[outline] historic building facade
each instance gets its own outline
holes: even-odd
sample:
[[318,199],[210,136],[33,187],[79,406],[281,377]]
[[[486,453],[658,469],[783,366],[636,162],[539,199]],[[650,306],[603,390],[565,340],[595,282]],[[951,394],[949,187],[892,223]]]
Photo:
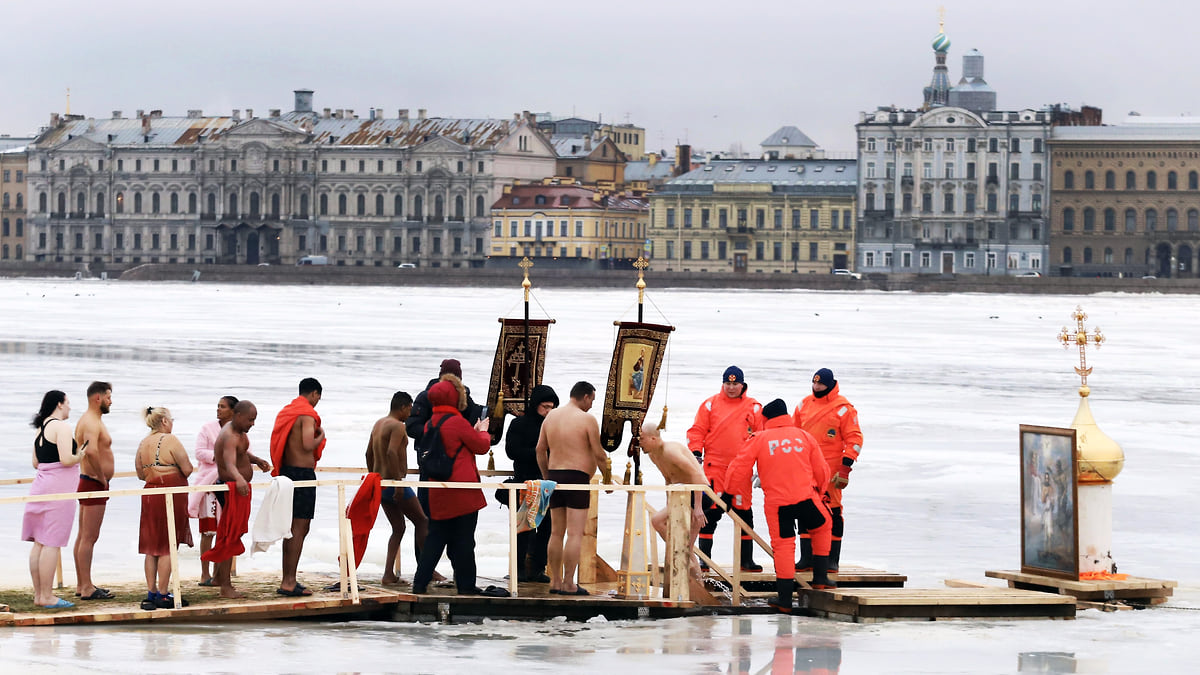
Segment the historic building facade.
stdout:
[[614,267],[634,262],[642,253],[648,225],[648,205],[645,199],[581,184],[573,180],[558,178],[544,180],[535,184],[522,184],[506,187],[503,196],[491,207],[492,225],[489,266],[510,266],[524,257],[530,257],[536,264],[552,267],[576,267],[597,268]]
[[0,151],[0,211],[0,262],[23,260],[26,243],[26,173],[28,166],[27,154],[23,146]]
[[860,272],[934,274],[1015,274],[1044,271],[1048,248],[1047,212],[1049,191],[1047,141],[1057,113],[1053,109],[995,111],[995,94],[983,78],[983,56],[973,50],[964,60],[964,75],[958,86],[951,87],[945,61],[950,42],[941,31],[933,41],[935,65],[931,84],[924,89],[924,106],[916,111],[885,107],[871,113],[862,113],[856,126],[860,177],[858,189],[858,268]]
[[187,117],[164,117],[156,111],[129,119],[117,112],[108,120],[52,116],[50,128],[30,147],[28,165],[30,211],[26,259],[123,265],[142,263],[255,263],[292,264],[305,255],[324,255],[335,265],[383,266],[409,262],[423,266],[482,267],[486,259],[491,206],[507,184],[554,175],[555,151],[526,114],[508,120],[434,118],[401,110],[396,118],[385,118],[382,110],[371,110],[365,120],[348,110],[314,112],[310,90],[297,90],[293,112],[210,117],[191,110]]
[[650,196],[651,206],[649,241],[654,269],[666,271],[758,273],[828,273],[835,268],[853,267],[856,166],[854,160],[716,160],[671,179]]
[[1050,142],[1053,171],[1053,196],[1050,248],[1052,273],[1064,276],[1140,276],[1149,274],[1164,278],[1195,278],[1200,267],[1200,124],[1172,121],[1141,121],[1131,117],[1129,124],[1101,127],[1061,127],[1054,130]]

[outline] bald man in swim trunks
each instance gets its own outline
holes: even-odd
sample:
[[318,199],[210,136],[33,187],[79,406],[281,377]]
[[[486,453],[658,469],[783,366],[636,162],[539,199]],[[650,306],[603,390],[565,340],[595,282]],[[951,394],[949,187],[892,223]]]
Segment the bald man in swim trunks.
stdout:
[[[599,466],[605,483],[611,483],[611,469],[608,458],[599,442],[599,424],[595,417],[588,413],[596,397],[594,385],[581,381],[572,386],[569,404],[550,411],[543,422],[536,450],[540,470],[547,479],[562,485],[587,485]],[[590,495],[588,491],[564,490],[552,493],[549,504],[552,521],[552,529],[547,552],[551,593],[565,595],[588,595],[587,591],[576,584],[575,577],[581,554],[583,533],[586,525]]]

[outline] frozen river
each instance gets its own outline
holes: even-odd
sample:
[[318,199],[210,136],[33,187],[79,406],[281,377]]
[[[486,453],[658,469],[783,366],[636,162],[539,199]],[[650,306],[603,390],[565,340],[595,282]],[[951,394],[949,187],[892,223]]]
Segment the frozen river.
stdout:
[[[847,492],[845,562],[905,573],[911,586],[938,587],[946,577],[983,581],[983,570],[1019,567],[1018,424],[1068,426],[1078,403],[1077,351],[1063,351],[1054,338],[1080,303],[1109,341],[1090,356],[1093,411],[1102,429],[1124,447],[1127,463],[1114,488],[1114,556],[1122,572],[1181,581],[1170,609],[1112,614],[1081,612],[1077,621],[910,623],[864,626],[783,617],[707,618],[641,623],[548,624],[492,622],[476,627],[362,623],[0,630],[0,664],[25,670],[140,672],[193,671],[332,672],[591,671],[608,668],[693,672],[809,672],[810,665],[836,656],[841,672],[1164,672],[1189,670],[1200,649],[1188,635],[1200,627],[1200,547],[1194,479],[1200,468],[1196,335],[1200,335],[1200,297],[1151,295],[1047,296],[655,290],[651,277],[646,319],[676,326],[650,415],[669,405],[667,439],[681,441],[699,402],[718,390],[720,373],[731,363],[744,368],[752,397],[799,402],[815,369],[830,366],[859,412],[866,440]],[[319,409],[330,440],[323,465],[361,466],[367,432],[398,388],[416,394],[448,356],[462,361],[465,382],[480,394],[486,387],[500,316],[520,316],[520,289],[256,286],[44,280],[0,280],[0,439],[0,479],[29,475],[30,419],[46,389],[64,389],[80,415],[90,380],[112,381],[114,406],[107,418],[120,470],[132,469],[132,452],[146,431],[137,412],[150,404],[172,408],[176,433],[188,448],[224,393],[255,401],[261,413],[251,443],[265,453],[271,421],[304,376],[317,377],[325,387]],[[633,280],[629,291],[534,291],[539,307],[553,319],[544,380],[563,395],[577,379],[605,386],[616,319],[636,320]],[[93,565],[97,581],[138,579],[142,561],[136,552],[136,500],[112,501]],[[335,492],[323,492],[300,571],[336,571]],[[493,505],[482,513],[479,537],[480,574],[502,577],[507,557],[506,512]],[[7,587],[29,582],[19,507],[9,506],[0,522],[0,540],[14,544],[0,566]],[[622,503],[616,494],[602,501],[601,554],[618,560]],[[279,570],[278,547],[238,563],[241,569]],[[384,539],[378,529],[360,573],[380,573]],[[186,582],[198,575],[197,552],[185,548],[180,561]],[[717,532],[718,559],[730,559],[727,524]],[[23,493],[25,486],[0,489],[3,497]]]

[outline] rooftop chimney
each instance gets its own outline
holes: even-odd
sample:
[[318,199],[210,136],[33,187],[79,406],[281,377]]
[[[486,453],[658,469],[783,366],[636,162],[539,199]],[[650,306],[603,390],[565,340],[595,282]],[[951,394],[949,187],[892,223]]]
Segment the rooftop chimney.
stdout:
[[112,113],[112,119],[121,119],[122,117],[122,111],[120,110],[113,110]]
[[426,116],[427,110],[423,108],[419,109],[418,110],[418,120],[422,120],[426,119]]
[[50,128],[55,128],[59,127],[60,117],[59,113],[53,112],[50,117]]
[[190,119],[197,119],[203,117],[202,110],[196,109],[191,109],[187,111],[187,117]]
[[252,119],[254,118],[253,109],[246,109],[246,118],[248,119]]
[[141,118],[141,122],[142,134],[147,137],[151,131],[151,122],[152,116],[142,115]]
[[309,89],[298,89],[294,91],[294,112],[313,112],[312,104],[313,90]]
[[232,119],[235,121],[240,121],[241,115],[240,109],[232,109]]
[[281,109],[269,109],[269,117],[274,118],[280,118]]
[[325,119],[329,119],[331,116],[331,109],[329,108],[324,108],[323,110],[322,117]]
[[369,120],[374,121],[376,118],[376,110],[373,108],[369,110]]
[[384,108],[376,108],[375,111],[375,119],[384,119],[385,117]]
[[135,117],[139,118],[143,117],[145,111],[142,109],[138,109],[137,108]]
[[409,118],[409,109],[398,109],[398,115],[399,119],[407,121]]

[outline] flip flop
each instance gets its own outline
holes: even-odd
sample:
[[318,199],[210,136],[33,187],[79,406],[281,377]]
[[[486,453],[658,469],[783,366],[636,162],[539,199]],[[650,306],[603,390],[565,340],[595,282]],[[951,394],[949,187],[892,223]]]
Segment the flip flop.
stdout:
[[59,598],[55,604],[49,605],[44,605],[40,607],[48,609],[63,609],[75,607],[74,603]]
[[107,589],[97,587],[92,593],[86,596],[81,596],[81,600],[105,600],[112,599],[116,596]]
[[586,596],[589,596],[590,594],[587,590],[580,586],[577,586],[577,590],[573,593],[569,592],[562,592],[563,595]]
[[298,582],[292,590],[286,590],[282,588],[277,588],[276,593],[282,596],[293,597],[311,596],[312,592]]
[[198,582],[198,586],[205,587],[217,587],[218,585],[213,579],[209,579],[209,580]]

